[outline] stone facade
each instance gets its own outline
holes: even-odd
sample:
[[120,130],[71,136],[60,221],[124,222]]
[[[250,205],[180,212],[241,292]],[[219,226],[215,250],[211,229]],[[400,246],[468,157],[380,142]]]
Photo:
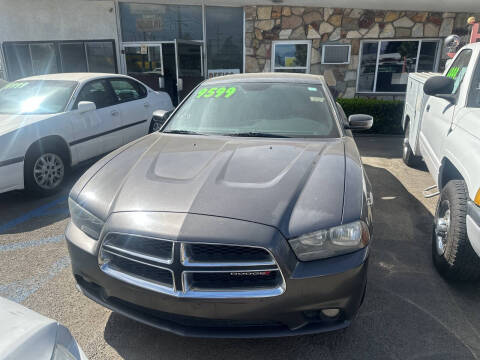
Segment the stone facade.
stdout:
[[[245,72],[263,72],[271,71],[271,53],[273,40],[312,40],[310,72],[314,74],[323,74],[329,86],[334,86],[340,97],[355,97],[357,72],[359,58],[360,42],[363,39],[427,38],[443,38],[453,33],[463,35],[467,34],[466,21],[471,14],[400,11],[388,11],[353,9],[279,6],[246,6],[245,11]],[[351,60],[349,65],[327,65],[321,64],[321,53],[323,44],[351,44]]]

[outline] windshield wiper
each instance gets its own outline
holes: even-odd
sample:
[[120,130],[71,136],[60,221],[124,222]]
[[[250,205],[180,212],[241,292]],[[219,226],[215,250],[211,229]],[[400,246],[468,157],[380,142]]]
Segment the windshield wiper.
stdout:
[[168,131],[163,131],[163,133],[176,134],[196,135],[207,135],[205,134],[193,131],[187,130],[170,130]]
[[235,133],[225,134],[229,136],[242,137],[259,137],[278,138],[289,138],[289,136],[287,136],[276,134],[271,133],[255,132],[246,132],[242,133]]

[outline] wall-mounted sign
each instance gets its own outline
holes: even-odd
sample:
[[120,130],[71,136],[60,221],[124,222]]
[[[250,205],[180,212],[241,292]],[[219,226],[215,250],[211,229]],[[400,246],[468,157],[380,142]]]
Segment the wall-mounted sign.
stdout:
[[141,45],[140,50],[140,54],[142,54],[143,55],[148,54],[148,49],[147,45]]
[[214,77],[227,75],[234,74],[239,74],[241,70],[237,69],[209,69],[208,72],[208,78],[212,78]]

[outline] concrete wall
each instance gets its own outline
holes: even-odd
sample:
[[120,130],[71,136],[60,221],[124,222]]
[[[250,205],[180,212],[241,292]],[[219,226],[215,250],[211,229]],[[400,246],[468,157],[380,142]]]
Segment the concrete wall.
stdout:
[[[120,69],[119,56],[119,38],[117,30],[115,6],[113,0],[92,1],[84,0],[1,0],[0,5],[0,43],[7,41],[33,41],[56,40],[85,40],[114,39],[116,43],[118,68]],[[4,68],[0,61],[0,76]]]

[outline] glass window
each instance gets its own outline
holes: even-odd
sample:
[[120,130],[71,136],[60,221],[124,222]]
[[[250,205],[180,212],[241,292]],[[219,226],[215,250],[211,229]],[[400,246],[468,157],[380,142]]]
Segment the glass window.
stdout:
[[438,47],[439,45],[438,41],[422,41],[421,46],[420,55],[417,70],[419,72],[430,72],[435,70],[436,59],[438,51]]
[[480,108],[480,61],[478,61],[472,80],[468,99],[468,107]]
[[114,52],[113,44],[110,42],[86,42],[87,51],[88,67],[90,72],[111,73],[116,73],[116,68]]
[[88,72],[85,50],[84,42],[78,43],[62,43],[59,45],[61,58],[62,70],[64,72]]
[[406,91],[409,72],[428,72],[435,71],[438,61],[438,55],[439,41],[435,40],[381,40],[379,41],[368,41],[362,42],[360,64],[358,75],[357,90],[359,92],[401,93]]
[[115,94],[119,102],[125,102],[137,100],[143,97],[142,96],[139,90],[139,86],[133,81],[126,79],[110,79],[110,83]]
[[31,76],[33,73],[32,65],[29,48],[28,44],[21,44],[7,43],[4,48],[4,52],[6,60],[7,69],[8,73],[8,77],[10,81],[16,80],[20,78]]
[[30,45],[30,49],[32,61],[33,74],[38,75],[54,73],[58,73],[58,70],[55,51],[55,47],[53,43],[34,43]]
[[206,37],[208,70],[219,70],[224,69],[242,71],[243,67],[243,8],[209,6],[206,9]]
[[120,15],[123,41],[171,41],[175,39],[196,40],[203,40],[202,10],[201,6],[177,5],[163,5],[151,4],[129,3],[120,2]]
[[273,71],[288,72],[298,72],[305,73],[309,72],[309,62],[311,41],[289,41],[287,42],[273,42],[272,61],[272,65]]
[[234,135],[243,134],[247,136],[255,134],[277,137],[339,137],[339,129],[330,107],[325,91],[320,85],[281,83],[237,83],[201,86],[193,93],[173,116],[166,127],[166,131],[179,131],[183,130],[211,134]]
[[378,52],[378,42],[364,42],[362,48],[360,63],[359,74],[357,85],[359,92],[369,92],[373,91],[374,87],[376,69],[376,65]]
[[451,78],[455,80],[454,90],[453,88],[452,94],[456,94],[464,78],[467,71],[470,60],[472,56],[472,50],[468,49],[460,52],[460,54],[456,57],[454,61],[451,65],[448,72],[447,72],[446,76]]
[[0,113],[5,114],[48,114],[59,113],[64,111],[75,87],[77,86],[77,82],[73,81],[41,80],[20,81],[22,80],[9,83],[0,89]]
[[74,108],[77,108],[79,101],[89,101],[94,103],[98,109],[114,105],[117,101],[114,95],[110,90],[106,80],[95,80],[84,85],[77,98]]
[[418,41],[382,41],[381,44],[377,70],[377,75],[376,92],[402,92],[406,91],[406,85],[408,81],[408,73],[415,72],[417,53],[418,55]]

